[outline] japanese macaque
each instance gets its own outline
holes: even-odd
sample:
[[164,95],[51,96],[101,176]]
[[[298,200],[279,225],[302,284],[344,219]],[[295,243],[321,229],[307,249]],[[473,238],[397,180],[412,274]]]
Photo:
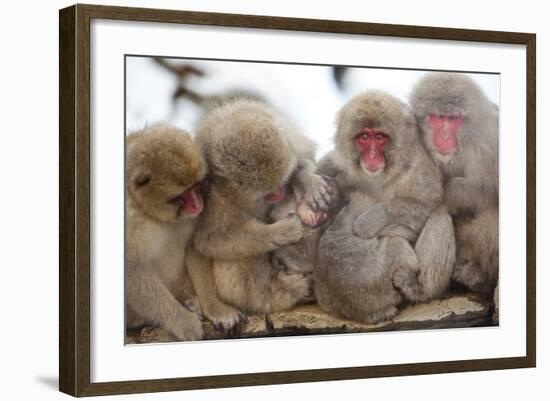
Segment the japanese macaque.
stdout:
[[498,107],[489,100],[478,85],[468,75],[452,73],[431,73],[424,76],[415,86],[410,101],[418,121],[425,147],[442,172],[445,180],[445,202],[455,224],[457,247],[457,262],[453,275],[455,281],[490,298],[498,281],[499,252],[498,239],[499,200],[498,161]]
[[185,307],[193,297],[192,286],[184,268],[185,248],[192,235],[197,219],[203,208],[203,199],[198,185],[206,174],[206,165],[197,147],[185,132],[170,126],[156,125],[128,135],[126,142],[126,323],[128,328],[150,325],[160,326],[171,333],[177,340],[197,340],[203,336],[202,325],[198,315]]
[[440,173],[421,145],[414,116],[407,106],[394,97],[379,91],[369,91],[357,96],[347,103],[337,116],[336,148],[320,162],[319,173],[334,175],[342,192],[349,200],[349,204],[341,210],[320,239],[314,272],[315,294],[320,307],[330,313],[363,322],[372,323],[392,318],[398,311],[397,307],[403,300],[424,301],[443,296],[447,291],[455,259],[454,236],[451,218],[442,204],[443,191]]
[[205,269],[195,268],[192,274],[197,291],[203,312],[214,323],[231,330],[241,320],[239,310],[246,313],[265,313],[290,308],[307,296],[310,291],[309,281],[305,276],[272,268],[269,253],[300,240],[304,234],[300,219],[294,214],[270,224],[269,210],[289,193],[305,199],[316,209],[327,209],[330,201],[330,188],[323,178],[314,173],[314,148],[312,143],[304,137],[285,119],[262,102],[243,99],[225,104],[209,112],[198,127],[196,140],[204,152],[210,171],[207,199],[193,242],[203,266],[212,266]]

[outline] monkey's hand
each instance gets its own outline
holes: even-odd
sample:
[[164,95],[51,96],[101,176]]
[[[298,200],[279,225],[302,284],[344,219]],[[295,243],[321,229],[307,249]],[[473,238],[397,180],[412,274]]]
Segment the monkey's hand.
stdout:
[[312,209],[316,211],[328,211],[331,204],[333,191],[330,185],[325,178],[317,174],[311,173],[304,182],[305,191],[304,198]]
[[302,239],[303,235],[303,228],[300,218],[295,214],[293,214],[288,217],[282,220],[280,220],[270,225],[273,231],[272,234],[272,240],[276,247],[280,247],[291,244],[297,242]]
[[353,234],[362,239],[372,239],[383,229],[390,224],[388,214],[383,204],[379,203],[372,206],[358,217],[356,219],[353,225]]

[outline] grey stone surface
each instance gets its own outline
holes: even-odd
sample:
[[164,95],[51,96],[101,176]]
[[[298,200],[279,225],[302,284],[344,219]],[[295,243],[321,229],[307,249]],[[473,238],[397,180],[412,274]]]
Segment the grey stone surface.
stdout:
[[[249,316],[249,323],[242,328],[239,338],[249,338],[271,336],[348,333],[405,330],[436,329],[472,327],[492,325],[493,304],[482,299],[472,294],[459,294],[440,300],[436,300],[426,304],[409,305],[404,307],[394,319],[373,325],[363,324],[349,320],[340,319],[325,313],[315,304],[299,306],[290,311],[274,313],[269,315]],[[146,327],[140,330],[130,331],[127,337],[127,344],[136,344],[175,341],[170,334],[160,328]],[[204,328],[207,339],[216,339],[227,338],[222,332],[216,331],[209,322],[204,322]]]

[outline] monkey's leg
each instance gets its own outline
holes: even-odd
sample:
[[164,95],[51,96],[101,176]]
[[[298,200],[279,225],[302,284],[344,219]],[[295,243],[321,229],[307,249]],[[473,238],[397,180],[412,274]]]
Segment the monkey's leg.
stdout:
[[390,319],[398,313],[397,305],[402,301],[401,294],[393,288],[391,277],[392,261],[388,258],[393,249],[386,239],[381,241],[375,240],[363,240],[352,235],[351,228],[353,217],[347,218],[340,214],[335,221],[335,226],[329,227],[322,237],[319,244],[317,262],[314,268],[315,280],[315,293],[320,307],[324,310],[335,315],[367,323],[373,323]]
[[213,323],[215,328],[230,333],[239,332],[241,323],[245,323],[247,320],[246,316],[236,309],[226,304],[219,299],[216,292],[214,270],[211,259],[204,257],[192,248],[187,250],[186,260],[186,264],[189,275],[199,299],[199,303],[204,316]]
[[454,232],[452,220],[444,206],[440,206],[432,212],[420,234],[415,246],[415,250],[419,261],[419,270],[418,281],[421,288],[421,295],[417,296],[413,301],[422,302],[438,298],[444,295],[448,289],[452,274],[456,258],[456,249]]
[[127,299],[126,301],[131,308],[142,317],[144,321],[159,325],[173,334],[179,340],[197,340],[203,338],[203,331],[201,322],[198,316],[182,306],[160,279],[156,275],[139,272],[134,270],[129,275],[127,279]]
[[498,281],[499,254],[498,247],[498,208],[491,208],[482,212],[472,219],[455,218],[457,245],[457,264],[453,275],[453,279],[469,288],[473,291],[480,293],[489,299],[493,297],[493,293]]
[[273,278],[271,285],[271,307],[273,312],[283,310],[289,309],[301,302],[306,301],[311,294],[312,290],[312,278],[311,274],[305,274],[283,271],[279,271]]

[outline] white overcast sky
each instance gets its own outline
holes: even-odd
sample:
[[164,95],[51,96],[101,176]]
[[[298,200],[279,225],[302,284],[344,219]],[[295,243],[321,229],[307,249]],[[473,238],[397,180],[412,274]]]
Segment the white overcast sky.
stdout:
[[[406,102],[413,86],[425,72],[405,70],[392,70],[368,68],[349,68],[344,78],[342,91],[337,87],[332,77],[331,67],[241,62],[184,60],[169,60],[177,64],[184,63],[200,68],[207,74],[203,77],[192,77],[187,82],[187,87],[202,95],[220,94],[228,90],[247,90],[260,95],[288,116],[310,137],[317,143],[317,156],[320,157],[333,147],[332,139],[335,129],[334,120],[337,111],[350,97],[366,89],[383,89]],[[181,100],[175,105],[172,101],[172,95],[177,83],[175,76],[165,70],[148,57],[126,57],[127,83],[127,132],[142,128],[147,124],[158,122],[171,123],[192,133],[200,113],[200,109],[188,100]],[[468,74],[478,83],[493,102],[499,106],[500,88],[500,79],[498,75],[484,74]]]

